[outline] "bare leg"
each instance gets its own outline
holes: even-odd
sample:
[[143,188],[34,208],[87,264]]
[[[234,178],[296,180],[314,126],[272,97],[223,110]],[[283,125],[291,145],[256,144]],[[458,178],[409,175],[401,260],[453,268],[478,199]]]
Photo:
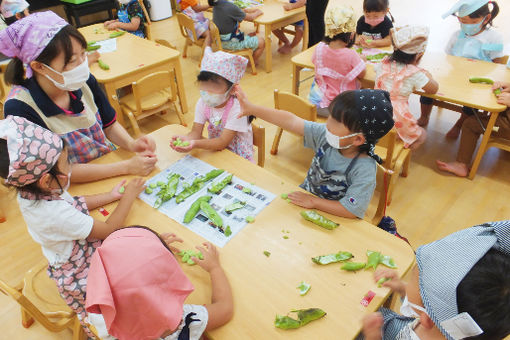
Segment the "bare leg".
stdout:
[[446,135],[447,138],[453,139],[457,139],[460,134],[461,129],[464,122],[469,116],[462,112],[460,117],[453,127],[450,129]]
[[262,54],[264,50],[265,44],[264,38],[258,36],[259,42],[257,49],[253,52],[253,57],[256,64],[258,59]]
[[301,28],[296,27],[296,33],[292,42],[290,46],[292,48],[293,48],[298,45],[301,41],[303,37],[303,33],[304,33],[303,29]]
[[417,122],[418,125],[423,127],[427,126],[429,122],[430,116],[433,106],[432,104],[423,104],[422,102],[421,107],[421,115]]
[[278,37],[279,41],[283,43],[283,44],[278,50],[279,53],[286,54],[290,53],[291,48],[290,46],[290,42],[286,36],[282,28],[277,30],[274,30],[273,33]]
[[421,129],[421,134],[419,138],[413,143],[408,147],[412,150],[416,150],[418,148],[425,142],[426,138],[426,132],[423,128],[419,128]]

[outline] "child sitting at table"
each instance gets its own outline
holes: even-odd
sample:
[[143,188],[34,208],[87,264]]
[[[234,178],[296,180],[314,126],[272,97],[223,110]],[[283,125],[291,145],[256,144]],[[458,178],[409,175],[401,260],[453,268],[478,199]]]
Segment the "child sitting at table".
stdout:
[[426,48],[429,31],[428,27],[420,26],[407,26],[397,29],[392,28],[390,33],[394,49],[392,56],[384,59],[381,63],[376,65],[375,69],[376,73],[375,88],[381,89],[389,91],[393,107],[393,118],[395,122],[395,127],[399,136],[404,142],[406,148],[416,149],[426,140],[426,133],[424,129],[418,126],[416,120],[410,111],[408,101],[409,97],[414,90],[422,90],[426,93],[436,93],[438,89],[438,85],[429,72],[418,67],[417,66],[423,55]]
[[[87,315],[85,311],[85,294],[89,261],[94,251],[109,234],[122,226],[135,200],[144,188],[144,180],[140,178],[132,180],[121,193],[125,181],[121,182],[110,192],[84,197],[73,197],[66,191],[70,183],[71,169],[68,159],[68,154],[63,142],[59,136],[21,117],[9,116],[0,122],[0,176],[6,179],[7,185],[15,187],[18,193],[17,198],[20,210],[27,225],[29,233],[35,241],[41,245],[43,254],[48,259],[48,274],[56,283],[61,296],[76,314],[89,336],[93,337],[87,326]],[[103,206],[117,200],[121,200],[105,222],[89,216],[89,210]]]
[[343,92],[332,101],[329,107],[330,115],[325,124],[307,121],[287,111],[263,107],[249,102],[243,91],[238,87],[235,93],[240,102],[242,115],[253,114],[288,131],[304,137],[304,147],[314,148],[315,154],[305,180],[300,186],[312,194],[297,191],[289,194],[288,197],[292,203],[308,209],[318,209],[337,216],[351,218],[363,218],[376,186],[376,164],[382,164],[382,159],[374,153],[375,143],[393,127],[392,108],[389,94],[385,91],[367,89]]
[[[469,116],[462,125],[461,136],[456,162],[444,162],[440,160],[435,160],[439,170],[448,172],[460,177],[466,177],[469,172],[469,166],[479,138],[485,131],[490,117],[485,115],[479,118],[480,122],[475,116]],[[502,93],[497,96],[497,102],[508,107],[506,111],[499,113],[494,126],[499,127],[498,131],[493,131],[490,137],[497,137],[506,139],[510,139],[510,112],[508,108],[510,108],[510,82],[496,82],[493,86],[493,90],[497,89],[501,89]]]
[[247,49],[253,49],[253,57],[256,62],[263,52],[265,44],[265,42],[263,38],[256,35],[245,35],[240,29],[240,25],[243,20],[249,21],[253,21],[264,13],[260,9],[248,8],[242,10],[234,4],[226,0],[208,0],[208,4],[213,8],[213,21],[218,28],[222,46],[225,49],[233,51]]
[[[251,124],[253,117],[238,117],[241,109],[238,101],[233,94],[233,86],[241,80],[248,62],[246,58],[220,51],[213,53],[211,48],[207,45],[201,64],[201,71],[197,78],[200,89],[200,98],[196,105],[194,122],[191,132],[184,136],[173,136],[170,145],[175,150],[179,152],[188,152],[195,148],[211,150],[220,150],[227,149],[253,162],[253,134]],[[176,146],[172,143],[178,139],[189,142],[188,146]],[[207,121],[208,139],[202,138],[203,128]]]
[[312,61],[315,66],[315,78],[309,94],[309,101],[317,106],[317,111],[318,115],[326,117],[329,115],[328,107],[330,103],[338,94],[348,90],[354,90],[360,87],[358,80],[364,77],[366,70],[366,65],[357,52],[350,48],[353,44],[355,25],[355,14],[353,8],[342,5],[331,4],[327,9],[325,15],[325,33],[324,42],[321,42],[317,45],[312,57]]
[[[303,37],[304,32],[303,30],[304,26],[304,22],[302,19],[301,21],[294,23],[295,33],[292,44],[285,35],[284,28],[273,30],[273,34],[278,37],[280,43],[284,44],[277,51],[283,54],[289,54],[293,48],[299,44]],[[289,3],[283,5],[284,10],[288,11],[302,7],[306,5],[306,0],[289,0]]]
[[[160,236],[148,228],[139,226],[130,226],[112,233],[95,252],[90,265],[86,302],[87,310],[102,339],[107,339],[108,333],[119,339],[126,339],[199,340],[204,332],[220,327],[229,321],[233,314],[233,299],[229,282],[220,264],[218,250],[208,242],[197,248],[203,254],[203,259],[191,257],[195,263],[209,273],[212,289],[212,302],[203,306],[183,303],[195,288],[183,271],[174,255],[180,251],[173,247],[173,242],[183,242],[173,234],[164,234]],[[102,314],[104,321],[94,313]]]
[[[181,0],[180,5],[182,13],[183,13],[189,17],[194,21],[194,25],[197,38],[203,37],[207,39],[210,33],[209,30],[209,19],[205,18],[204,14],[202,13],[211,7],[208,5],[203,5],[199,3],[199,0]],[[188,31],[188,36],[193,40],[193,35],[191,31]]]
[[[391,46],[390,30],[393,26],[393,18],[389,12],[389,0],[363,0],[363,9],[364,15],[359,18],[356,29],[356,44],[363,47],[372,48]],[[388,17],[388,13],[391,18]]]
[[363,333],[366,340],[396,339],[405,340],[459,339],[488,340],[502,339],[510,334],[510,242],[510,220],[483,224],[459,231],[432,243],[419,247],[416,252],[417,266],[413,269],[410,282],[404,285],[396,271],[387,269],[377,269],[374,275],[375,282],[383,278],[390,279],[382,284],[404,297],[399,314],[382,307],[379,312],[366,316],[363,321]]
[[[446,53],[455,56],[484,61],[502,63],[504,55],[503,48],[503,37],[499,32],[492,29],[493,21],[499,13],[499,7],[496,1],[488,0],[459,0],[448,12],[443,15],[443,18],[452,15],[456,17],[460,24],[460,30],[453,33],[446,47]],[[463,123],[468,117],[478,113],[476,109],[464,106],[460,117],[451,129],[446,134],[447,138],[455,139],[459,136]],[[432,99],[425,97],[421,97],[420,101],[422,114],[417,124],[425,127],[428,123],[433,103]],[[489,10],[489,4],[492,4],[492,10]]]
[[2,0],[0,6],[0,11],[6,24],[9,25],[22,18],[29,15],[29,3],[24,0]]
[[145,20],[143,10],[138,0],[118,0],[120,4],[120,8],[117,12],[118,19],[114,20],[109,20],[104,23],[104,27],[110,30],[116,30],[121,29],[133,34],[142,38],[146,37],[144,22]]

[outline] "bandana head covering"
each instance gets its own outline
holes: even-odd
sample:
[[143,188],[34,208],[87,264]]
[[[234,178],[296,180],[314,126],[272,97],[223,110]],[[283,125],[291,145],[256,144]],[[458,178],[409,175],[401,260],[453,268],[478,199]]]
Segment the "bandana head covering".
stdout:
[[490,2],[490,0],[459,0],[450,10],[443,14],[442,17],[443,19],[453,14],[457,13],[458,17],[464,17],[474,12],[483,6]]
[[29,65],[33,61],[37,58],[59,31],[64,27],[68,25],[66,21],[51,11],[34,13],[15,22],[0,32],[0,52],[9,57],[18,57],[26,66],[26,73],[27,79],[31,77],[33,73]]
[[0,138],[6,139],[9,158],[9,170],[6,182],[17,187],[22,187],[35,182],[43,175],[51,170],[58,160],[63,149],[63,143],[60,137],[56,134],[29,121],[24,118],[16,116],[9,116],[5,119],[0,121]]
[[201,71],[205,71],[217,74],[235,84],[239,83],[244,74],[248,60],[244,57],[228,53],[221,51],[213,52],[211,48],[207,47],[205,50],[203,58],[201,62]]
[[490,249],[495,248],[510,257],[510,221],[502,221],[484,224],[459,231],[442,239],[420,247],[416,250],[416,259],[419,270],[419,282],[421,296],[428,315],[448,340],[456,339],[442,327],[441,323],[458,315],[457,298],[457,287],[474,266]]
[[0,7],[0,11],[3,17],[5,18],[9,18],[13,16],[18,13],[22,12],[29,7],[29,3],[24,0],[2,0]]
[[400,28],[391,28],[390,33],[391,37],[394,48],[400,50],[405,53],[410,54],[414,54],[421,53],[425,52],[428,40],[429,32],[429,28],[425,26],[405,26]]
[[333,4],[327,7],[324,18],[325,26],[325,35],[330,38],[332,38],[337,35],[341,33],[350,33],[356,31],[356,16],[354,11],[352,7],[344,5]]
[[149,340],[158,339],[164,331],[175,329],[180,323],[183,317],[183,304],[185,299],[194,290],[193,286],[182,270],[174,256],[154,233],[146,229],[133,227],[122,229],[110,234],[92,256],[87,282],[86,308],[89,313],[99,313],[103,315],[109,334],[119,339],[140,340]]

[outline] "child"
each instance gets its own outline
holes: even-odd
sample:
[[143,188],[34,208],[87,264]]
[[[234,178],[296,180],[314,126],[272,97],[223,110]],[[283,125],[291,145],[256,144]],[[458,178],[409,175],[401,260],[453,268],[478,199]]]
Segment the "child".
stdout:
[[[205,50],[201,65],[201,71],[197,77],[199,84],[201,97],[196,105],[195,118],[191,132],[185,136],[173,136],[170,145],[175,150],[179,152],[188,152],[195,148],[211,150],[220,150],[227,149],[253,162],[253,134],[251,124],[252,118],[245,117],[239,118],[240,108],[238,100],[233,96],[232,89],[234,84],[238,84],[244,73],[247,63],[247,58],[219,51],[213,53],[209,45]],[[174,146],[173,142],[178,138],[189,142],[189,146]],[[203,139],[202,134],[204,125],[208,121],[208,133],[209,139]]]
[[[461,177],[466,177],[469,172],[469,166],[480,135],[484,133],[490,117],[486,116],[479,117],[482,124],[473,116],[469,116],[464,122],[462,126],[460,143],[456,161],[448,163],[440,160],[435,160],[439,170],[448,172]],[[510,139],[510,113],[508,109],[499,114],[494,125],[499,127],[498,131],[493,131],[491,137],[497,137],[506,139]],[[493,90],[500,88],[503,92],[497,96],[497,103],[510,107],[510,83],[506,82],[496,82],[493,86]]]
[[256,62],[262,54],[264,49],[265,43],[264,39],[261,37],[246,35],[240,30],[240,23],[244,20],[249,21],[253,21],[264,13],[259,9],[248,8],[243,10],[227,0],[208,0],[208,4],[213,7],[213,20],[219,30],[222,47],[228,50],[240,50],[249,48],[253,50],[253,57]]
[[[446,53],[451,55],[473,59],[500,63],[504,55],[503,48],[503,36],[498,32],[491,29],[493,21],[499,12],[499,6],[495,1],[485,0],[459,0],[448,12],[443,15],[443,19],[450,15],[456,16],[461,26],[460,30],[453,33],[446,47]],[[446,135],[447,138],[456,139],[459,135],[464,121],[470,116],[479,112],[473,108],[463,107],[463,112],[459,119]],[[426,126],[428,123],[432,106],[432,99],[423,97],[420,99],[422,112],[419,122],[420,126]],[[492,4],[492,10],[489,10],[489,4]]]
[[400,137],[404,142],[406,148],[416,149],[425,141],[426,137],[425,130],[417,125],[416,120],[410,112],[409,107],[408,99],[411,93],[415,90],[422,90],[426,93],[436,93],[438,89],[438,85],[429,72],[416,67],[423,56],[426,48],[429,31],[428,27],[418,26],[406,26],[398,29],[391,29],[391,35],[394,51],[390,58],[386,58],[379,64],[375,66],[376,73],[375,88],[382,89],[390,92],[396,129]]
[[[73,181],[78,182],[92,181],[108,177],[131,174],[146,176],[153,170],[157,161],[154,141],[146,136],[133,140],[116,119],[116,113],[94,76],[90,74],[85,50],[87,43],[82,34],[74,27],[51,11],[34,13],[17,21],[0,32],[0,52],[13,58],[8,65],[5,75],[6,82],[13,86],[5,102],[4,109],[5,115],[20,116],[57,134],[66,141],[73,168]],[[137,154],[132,159],[109,164],[85,164],[115,149],[114,144]]]
[[325,25],[326,35],[323,42],[320,42],[317,46],[312,57],[312,61],[315,66],[315,78],[310,91],[309,97],[309,101],[317,106],[317,113],[321,116],[327,117],[329,114],[328,107],[330,103],[338,94],[348,90],[360,89],[358,79],[362,79],[366,72],[366,66],[364,61],[360,57],[357,52],[350,48],[353,44],[355,24],[355,14],[353,8],[342,5],[332,5],[327,8],[325,15]]
[[252,114],[293,133],[304,137],[304,146],[315,149],[315,155],[306,178],[300,186],[314,195],[301,192],[293,192],[287,196],[295,204],[305,208],[321,210],[334,215],[350,218],[363,218],[376,186],[376,163],[382,164],[382,160],[374,152],[375,143],[393,127],[391,100],[388,93],[380,90],[364,90],[346,91],[337,96],[329,106],[330,115],[324,124],[304,120],[289,112],[255,105],[249,102],[239,86],[235,93],[241,104],[242,115]]
[[458,339],[486,340],[493,339],[502,339],[510,334],[510,244],[510,220],[484,224],[459,231],[440,240],[420,247],[416,252],[417,267],[413,270],[410,282],[406,285],[400,281],[397,272],[388,269],[378,270],[373,274],[376,281],[382,278],[391,278],[382,285],[405,297],[400,309],[401,315],[382,307],[381,312],[368,315],[363,322],[363,333],[366,340],[395,339],[407,340]]
[[[373,48],[391,46],[390,30],[393,26],[393,18],[389,12],[389,4],[388,0],[363,0],[363,7],[364,15],[359,18],[356,29],[356,44],[363,47]],[[390,14],[391,19],[386,15]]]
[[[85,297],[87,273],[91,255],[100,244],[100,240],[105,238],[112,232],[121,227],[135,199],[144,188],[144,180],[140,178],[132,180],[126,187],[123,195],[119,192],[125,181],[116,186],[111,192],[85,197],[71,197],[67,191],[70,182],[71,168],[67,158],[68,154],[59,136],[20,117],[10,116],[0,122],[0,176],[4,177],[8,185],[16,187],[18,204],[31,236],[37,243],[41,244],[43,253],[48,260],[48,274],[57,284],[60,294],[69,306],[78,316],[88,335],[93,337],[86,326]],[[120,199],[116,208],[105,222],[92,218],[88,211]]]
[[114,30],[121,29],[133,34],[142,38],[146,38],[146,35],[144,23],[144,15],[143,10],[138,1],[139,0],[118,0],[120,4],[120,8],[117,12],[118,19],[106,21],[103,26],[109,30]]
[[[146,227],[134,226],[121,229],[111,234],[97,250],[91,261],[88,282],[86,303],[88,313],[102,313],[108,333],[120,339],[154,339],[175,340],[179,339],[200,340],[204,331],[217,328],[228,322],[233,314],[233,299],[229,282],[220,264],[218,251],[212,244],[205,242],[202,247],[196,247],[203,255],[203,259],[192,258],[195,263],[210,274],[212,289],[212,303],[203,305],[184,304],[185,299],[195,289],[183,271],[173,253],[180,250],[173,247],[172,242],[183,242],[173,234],[166,234],[161,237]],[[90,314],[93,321],[95,314]],[[105,334],[100,334],[103,340]]]
[[0,11],[3,17],[6,24],[9,25],[22,18],[29,15],[28,6],[29,8],[29,3],[24,0],[1,0]]
[[[283,54],[289,54],[293,48],[299,44],[303,37],[304,20],[299,21],[293,24],[295,28],[295,35],[291,44],[286,36],[283,28],[277,29],[272,32],[277,36],[279,40],[283,45],[277,51]],[[302,7],[306,5],[306,0],[289,0],[289,3],[283,5],[284,10],[288,11]]]
[[[205,18],[204,14],[202,13],[211,7],[208,5],[204,5],[200,4],[198,0],[181,0],[180,3],[181,11],[188,16],[194,21],[194,25],[197,38],[203,37],[207,39],[210,33],[209,30],[209,19]],[[188,34],[193,40],[193,35],[190,30]]]

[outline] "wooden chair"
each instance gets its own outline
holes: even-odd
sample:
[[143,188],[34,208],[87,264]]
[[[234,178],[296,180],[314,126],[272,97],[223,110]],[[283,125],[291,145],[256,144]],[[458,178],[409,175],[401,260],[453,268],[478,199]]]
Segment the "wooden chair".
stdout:
[[154,41],[158,44],[159,44],[166,47],[171,48],[176,50],[176,47],[166,40],[164,39],[155,39]]
[[10,91],[10,87],[4,82],[4,76],[7,66],[7,64],[3,64],[1,65],[0,66],[0,119],[3,119],[4,117],[3,107],[7,96]]
[[[193,19],[182,13],[176,13],[177,18],[181,34],[185,39],[183,54],[183,58],[187,58],[187,52],[188,46],[196,45],[200,47],[201,51],[200,60],[202,60],[203,55],[205,47],[206,47],[204,38],[198,38],[196,32]],[[193,33],[190,37],[189,32]]]
[[253,50],[251,49],[236,50],[236,51],[224,49],[221,44],[221,40],[219,30],[214,22],[210,21],[210,32],[211,36],[212,44],[215,48],[213,48],[215,51],[218,50],[245,57],[249,60],[251,67],[253,76],[257,74],[255,63],[253,57]]
[[6,295],[12,297],[21,307],[21,311],[22,325],[26,328],[30,327],[33,323],[34,319],[51,332],[59,332],[69,328],[73,331],[73,340],[82,340],[86,339],[85,333],[82,328],[75,313],[66,305],[59,293],[54,281],[49,278],[46,272],[47,265],[47,261],[42,261],[27,272],[22,283],[16,287],[12,287],[0,279],[0,291]]
[[153,40],[152,31],[152,26],[151,28],[152,23],[149,15],[145,6],[143,2],[143,0],[138,0],[138,2],[140,5],[142,9],[145,19],[144,25],[146,34],[146,38],[149,40]]
[[[510,152],[510,140],[498,137],[494,137],[490,136],[485,148],[479,150],[480,156],[475,158],[475,160],[470,170],[468,179],[473,179],[477,171],[483,157],[485,153],[489,148],[494,147]],[[495,126],[494,129],[498,129]]]
[[177,90],[173,71],[160,71],[145,76],[137,81],[132,83],[133,92],[121,98],[120,103],[123,113],[128,117],[133,128],[136,136],[140,136],[140,130],[137,121],[159,112],[165,111],[172,107],[175,110],[182,126],[187,126],[183,115],[178,105],[175,104],[177,99]]
[[387,199],[389,191],[391,176],[387,171],[378,166],[377,168],[376,183],[376,188],[375,190],[379,195],[376,211],[372,219],[367,221],[377,226],[381,220],[385,215],[386,210],[385,210],[388,204]]
[[507,64],[509,59],[509,55],[505,55],[500,59],[502,60],[497,63],[502,64],[506,65]]
[[257,162],[258,166],[263,167],[264,167],[265,161],[265,129],[263,126],[257,125],[254,123],[252,123],[253,137],[253,145],[257,146],[258,155],[257,158]]
[[[289,92],[280,92],[277,88],[274,92],[274,100],[275,108],[281,110],[285,110],[291,112],[297,116],[310,121],[317,121],[317,110],[315,105],[300,97],[296,95]],[[279,143],[283,132],[283,128],[278,127],[274,138],[272,147],[270,151],[272,155],[277,155]]]
[[379,141],[375,148],[375,152],[383,159],[383,167],[394,172],[390,177],[388,192],[388,205],[391,203],[393,190],[398,176],[407,177],[409,169],[411,154],[411,150],[404,147],[404,143],[399,138],[396,130],[392,129],[382,138]]

